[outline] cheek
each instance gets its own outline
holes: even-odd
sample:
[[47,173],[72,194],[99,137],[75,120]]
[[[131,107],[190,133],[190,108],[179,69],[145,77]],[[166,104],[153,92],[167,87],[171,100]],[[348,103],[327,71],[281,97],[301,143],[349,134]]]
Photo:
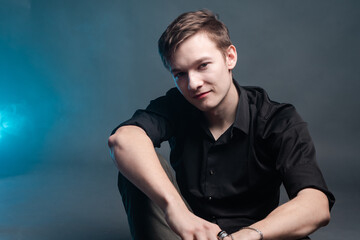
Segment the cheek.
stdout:
[[225,76],[228,72],[227,68],[223,65],[219,64],[217,64],[212,67],[211,71],[209,71],[205,74],[209,77],[212,78],[219,78],[219,77],[221,78]]
[[175,81],[175,84],[177,88],[182,94],[183,96],[184,94],[185,93],[187,89],[187,85],[186,85],[185,81]]

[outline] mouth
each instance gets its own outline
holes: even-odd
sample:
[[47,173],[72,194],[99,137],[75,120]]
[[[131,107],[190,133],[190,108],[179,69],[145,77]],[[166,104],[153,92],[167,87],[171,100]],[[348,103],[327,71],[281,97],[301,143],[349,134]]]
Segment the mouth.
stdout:
[[207,92],[200,93],[193,96],[193,98],[197,99],[201,99],[207,96],[210,92],[211,91],[205,91]]

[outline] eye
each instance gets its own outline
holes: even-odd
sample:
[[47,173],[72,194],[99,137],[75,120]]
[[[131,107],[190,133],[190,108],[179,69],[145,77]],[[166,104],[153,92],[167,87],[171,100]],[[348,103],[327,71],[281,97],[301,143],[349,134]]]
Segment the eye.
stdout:
[[201,65],[200,63],[199,69],[206,69],[209,63],[202,63]]
[[178,80],[184,76],[186,74],[183,72],[179,72],[175,74],[174,75],[174,79],[177,80]]

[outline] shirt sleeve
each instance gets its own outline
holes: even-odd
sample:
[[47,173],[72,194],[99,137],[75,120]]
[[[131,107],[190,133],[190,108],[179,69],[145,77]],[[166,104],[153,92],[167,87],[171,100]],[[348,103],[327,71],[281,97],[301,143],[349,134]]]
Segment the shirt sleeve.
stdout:
[[152,141],[155,147],[159,147],[162,142],[167,140],[171,138],[174,134],[174,127],[176,119],[175,113],[176,105],[178,105],[179,99],[176,98],[182,98],[177,93],[177,89],[170,89],[166,95],[158,98],[150,102],[146,109],[141,109],[136,111],[132,117],[128,120],[122,123],[113,130],[111,134],[114,134],[117,129],[123,126],[130,125],[138,126],[143,129]]
[[271,147],[276,159],[276,168],[279,172],[282,178],[286,190],[290,198],[294,198],[299,191],[305,188],[315,188],[325,193],[329,200],[330,209],[333,206],[335,199],[333,195],[328,189],[320,169],[316,160],[316,153],[314,145],[308,130],[307,125],[298,114],[293,106],[287,105],[275,113],[268,125],[271,130],[272,147]]

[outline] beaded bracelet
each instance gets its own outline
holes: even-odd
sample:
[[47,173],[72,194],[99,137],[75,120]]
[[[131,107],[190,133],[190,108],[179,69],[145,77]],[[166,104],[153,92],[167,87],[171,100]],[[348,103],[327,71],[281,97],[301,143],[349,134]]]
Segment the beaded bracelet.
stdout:
[[263,240],[263,235],[261,231],[255,228],[251,227],[244,227],[239,230],[247,229],[255,231],[258,233],[259,233],[260,237],[260,239],[258,240]]

